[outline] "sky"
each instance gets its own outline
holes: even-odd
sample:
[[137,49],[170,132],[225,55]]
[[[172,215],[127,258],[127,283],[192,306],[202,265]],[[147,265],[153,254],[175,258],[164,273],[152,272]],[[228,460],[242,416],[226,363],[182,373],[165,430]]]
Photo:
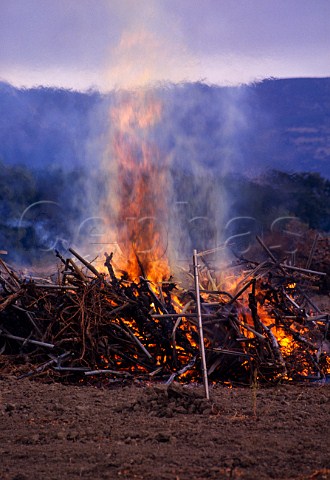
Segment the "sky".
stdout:
[[77,90],[97,89],[108,91],[114,88],[128,88],[166,82],[202,81],[209,84],[226,85],[236,85],[260,80],[264,78],[321,77],[330,76],[330,0],[0,0],[0,80],[19,86],[29,87],[42,85],[69,88]]

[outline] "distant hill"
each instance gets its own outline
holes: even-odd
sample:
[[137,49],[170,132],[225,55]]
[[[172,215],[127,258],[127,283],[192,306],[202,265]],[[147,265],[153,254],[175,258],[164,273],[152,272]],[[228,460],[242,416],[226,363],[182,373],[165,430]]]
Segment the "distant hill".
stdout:
[[[293,79],[289,80],[269,80],[253,85],[234,88],[220,88],[199,83],[161,86],[154,92],[163,104],[162,120],[149,133],[149,141],[157,144],[161,155],[154,158],[169,158],[169,229],[172,221],[181,225],[175,232],[175,251],[190,256],[192,247],[204,250],[219,244],[217,239],[235,235],[244,240],[241,234],[247,228],[257,234],[268,231],[275,219],[296,217],[311,228],[325,232],[330,232],[330,79]],[[53,259],[53,248],[64,252],[68,245],[81,245],[97,232],[100,225],[89,221],[99,218],[104,192],[109,193],[109,177],[97,169],[105,155],[111,125],[109,111],[116,92],[105,95],[96,92],[80,93],[72,91],[46,88],[19,90],[7,84],[0,84],[0,250],[9,250],[8,259],[20,265]],[[92,258],[94,254],[92,243],[88,246]]]
[[330,78],[322,79],[298,79],[266,81],[253,87],[255,101],[250,102],[252,122],[256,127],[253,133],[247,140],[247,152],[251,146],[251,152],[248,158],[259,166],[264,162],[266,166],[273,166],[277,169],[296,172],[297,171],[318,172],[326,177],[330,178]]
[[[101,98],[98,93],[80,93],[68,90],[41,88],[22,90],[13,87],[7,84],[0,83],[0,161],[11,164],[23,164],[32,168],[72,167],[73,168],[85,162],[86,146],[89,138],[95,137],[94,128],[98,116],[92,114],[98,106]],[[91,120],[91,116],[94,116],[94,125]]]
[[[164,112],[162,121],[154,134],[163,152],[170,155],[181,169],[187,169],[202,165],[221,173],[236,172],[253,176],[270,169],[284,170],[290,172],[317,172],[330,179],[330,78],[319,79],[296,79],[268,80],[252,85],[233,88],[210,86],[198,83],[166,86],[157,90],[159,95],[164,101]],[[102,95],[97,92],[79,93],[73,91],[47,88],[17,89],[5,83],[0,83],[0,160],[6,164],[21,164],[35,169],[74,168],[89,165],[96,165],[102,154],[109,124],[108,109],[114,94]]]

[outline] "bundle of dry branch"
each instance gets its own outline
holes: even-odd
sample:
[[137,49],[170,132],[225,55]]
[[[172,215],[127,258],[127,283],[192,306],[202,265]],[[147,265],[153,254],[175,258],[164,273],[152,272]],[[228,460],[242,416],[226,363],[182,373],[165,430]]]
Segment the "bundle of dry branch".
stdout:
[[[171,280],[154,284],[142,276],[133,282],[124,271],[117,277],[112,264],[112,255],[106,255],[105,263],[107,274],[101,273],[75,251],[70,249],[71,258],[64,258],[57,252],[62,266],[55,282],[21,276],[0,259],[0,351],[3,356],[26,359],[26,375],[44,374],[71,378],[92,377],[103,375],[113,378],[151,378],[164,380],[170,384],[174,379],[201,380],[201,373],[196,308],[196,294],[194,288],[183,289]],[[236,278],[234,287],[227,290],[222,289],[206,263],[200,268],[200,294],[208,375],[212,381],[229,381],[241,384],[250,384],[257,380],[272,383],[282,380],[309,378],[323,379],[329,372],[329,315],[318,307],[309,295],[319,284],[325,273],[279,263],[262,241],[258,239],[267,259],[261,262],[241,261],[241,275]]]

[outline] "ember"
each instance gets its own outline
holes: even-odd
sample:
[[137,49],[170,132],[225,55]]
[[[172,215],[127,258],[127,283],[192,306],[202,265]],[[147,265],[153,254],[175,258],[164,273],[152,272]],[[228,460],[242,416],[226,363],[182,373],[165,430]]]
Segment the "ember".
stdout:
[[[133,378],[162,380],[170,384],[176,379],[183,381],[202,380],[196,307],[196,291],[193,285],[193,275],[187,270],[186,275],[192,285],[186,289],[172,279],[154,284],[140,272],[138,279],[131,279],[127,272],[117,275],[112,265],[112,255],[106,255],[105,263],[108,273],[101,273],[74,250],[70,249],[72,257],[67,259],[57,253],[62,265],[56,279],[46,281],[21,276],[1,260],[0,334],[1,352],[18,363],[24,357],[26,364],[17,368],[22,376],[50,373],[56,377],[70,376],[78,378],[105,375],[111,378]],[[257,239],[267,258],[259,263],[242,259],[228,267],[228,272],[237,269],[237,283],[227,286],[224,268],[219,275],[205,264],[199,267],[201,313],[203,324],[208,379],[215,382],[231,382],[235,384],[270,383],[311,378],[322,380],[330,371],[328,333],[329,315],[318,307],[308,294],[317,288],[325,273],[277,262],[262,240]]]

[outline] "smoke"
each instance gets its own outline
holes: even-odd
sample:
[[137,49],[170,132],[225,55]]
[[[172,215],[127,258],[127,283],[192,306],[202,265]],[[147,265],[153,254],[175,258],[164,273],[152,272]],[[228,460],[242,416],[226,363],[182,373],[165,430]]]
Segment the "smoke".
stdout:
[[[232,74],[232,38],[227,31],[229,24],[234,32],[237,18],[264,60],[265,55],[257,33],[246,25],[251,11],[246,7],[224,7],[224,2],[207,1],[207,5],[191,6],[189,2],[158,1],[138,2],[133,0],[105,2],[59,2],[59,7],[48,1],[30,0],[28,5],[20,0],[17,6],[5,1],[7,17],[22,27],[15,33],[3,22],[5,39],[16,37],[4,54],[6,70],[34,67],[63,82],[64,73],[69,77],[76,69],[77,88],[81,85],[80,80],[97,81],[109,95],[71,93],[63,91],[32,90],[19,95],[13,110],[17,113],[9,119],[4,115],[0,125],[9,138],[14,128],[19,141],[10,144],[2,156],[24,157],[25,163],[39,170],[45,166],[52,181],[38,182],[39,193],[30,202],[49,201],[61,205],[56,213],[49,210],[43,217],[38,209],[36,218],[25,219],[20,228],[35,235],[37,245],[50,250],[53,246],[73,244],[91,259],[98,255],[102,266],[102,252],[114,250],[119,264],[123,255],[137,275],[136,253],[147,272],[157,260],[165,273],[182,261],[187,262],[193,249],[204,250],[215,248],[229,238],[227,224],[239,192],[230,190],[225,180],[232,171],[247,171],[247,145],[251,130],[247,117],[247,89],[221,89],[203,84],[186,84],[185,79],[199,80],[201,75],[221,83],[226,75]],[[241,71],[248,68],[243,63],[236,71],[235,81],[247,78]],[[258,26],[262,26],[265,12],[257,9]],[[66,170],[66,179],[56,170],[62,164]],[[276,22],[283,25],[282,17],[276,15]],[[244,41],[238,49],[246,53]],[[28,46],[22,59],[22,46]],[[36,130],[30,127],[36,117]],[[262,30],[264,42],[269,35]],[[32,7],[33,15],[25,15]]]
[[[21,232],[20,239],[28,249],[20,257],[29,256],[29,250],[41,250],[43,258],[55,248],[64,254],[68,245],[73,245],[90,260],[98,257],[98,266],[102,267],[104,251],[131,256],[127,253],[131,247],[141,258],[147,271],[157,262],[165,275],[178,264],[188,264],[193,249],[206,250],[215,247],[224,241],[224,227],[228,213],[228,197],[221,179],[227,172],[238,167],[239,149],[237,139],[244,126],[238,107],[241,95],[234,95],[232,91],[222,92],[200,84],[170,85],[116,91],[104,96],[90,95],[85,99],[82,94],[72,99],[68,92],[35,90],[36,102],[31,101],[32,92],[27,91],[21,94],[28,107],[22,110],[27,119],[17,123],[24,132],[29,112],[46,99],[29,137],[17,142],[17,148],[23,150],[23,161],[28,150],[27,161],[33,167],[37,195],[27,195],[15,214],[17,230]],[[44,208],[34,207],[18,226],[17,221],[27,207],[41,200]],[[45,207],[47,201],[57,203],[56,207]],[[58,99],[64,103],[64,108],[58,108]],[[58,97],[54,107],[51,101]],[[42,164],[48,167],[43,172]],[[12,121],[15,125],[15,112]]]
[[245,114],[245,93],[236,89],[217,89],[201,84],[184,84],[180,86],[174,85],[162,92],[164,102],[166,109],[159,135],[159,144],[166,148],[171,159],[172,193],[170,217],[172,221],[170,230],[172,242],[172,257],[176,262],[181,260],[185,263],[190,260],[193,249],[202,251],[216,248],[227,240],[226,224],[230,215],[231,200],[224,180],[232,171],[240,171],[244,166],[244,153],[241,149],[241,139],[248,130]]
[[[5,165],[24,163],[25,167],[1,167],[0,186],[1,203],[0,248],[16,252],[19,263],[44,257],[54,244],[64,253],[68,244],[74,246],[91,260],[97,256],[102,267],[104,251],[125,251],[129,242],[139,252],[161,247],[160,259],[166,257],[172,270],[176,265],[187,264],[195,247],[200,251],[212,249],[243,231],[251,230],[253,221],[236,217],[254,217],[266,227],[270,225],[269,215],[289,215],[296,211],[308,222],[312,217],[312,225],[328,228],[323,207],[327,203],[314,194],[315,202],[301,194],[308,188],[323,188],[321,179],[305,177],[294,181],[302,181],[301,193],[298,187],[291,196],[278,193],[273,187],[270,177],[261,183],[251,181],[256,175],[269,167],[305,171],[317,169],[327,175],[326,149],[312,147],[325,145],[326,125],[322,123],[327,116],[327,80],[273,81],[248,87],[232,88],[211,87],[201,83],[168,84],[114,91],[106,95],[95,93],[84,94],[52,89],[18,90],[5,85],[0,90],[3,115],[0,120],[0,154]],[[21,215],[28,206],[41,201],[55,202],[58,206],[31,209],[19,226]],[[284,176],[275,177],[286,190],[295,182]],[[138,185],[144,199],[142,204],[137,201]],[[153,233],[148,246],[145,237],[151,229]],[[249,176],[250,180],[238,177],[238,173]],[[287,113],[288,98],[290,98],[290,117]],[[314,91],[312,99],[305,94]],[[302,142],[309,137],[313,142]],[[136,205],[143,205],[137,212]]]
[[242,108],[244,93],[232,89],[218,90],[201,84],[169,85],[113,92],[108,107],[108,130],[103,139],[103,154],[97,170],[101,181],[96,182],[97,191],[89,195],[94,207],[94,221],[89,222],[93,238],[98,240],[81,247],[92,256],[111,250],[115,252],[114,261],[125,267],[121,257],[126,255],[126,268],[134,271],[134,275],[138,274],[138,266],[132,267],[137,253],[145,270],[150,270],[150,265],[159,262],[164,274],[174,270],[177,264],[188,264],[194,247],[200,251],[214,249],[226,240],[225,226],[228,219],[230,200],[223,180],[229,172],[240,169],[243,157],[240,147],[239,139],[247,129],[247,124]]
[[[125,249],[128,267],[137,275],[136,254],[142,256],[143,269],[150,270],[150,264],[166,256],[166,261],[173,264],[190,256],[193,248],[204,250],[216,247],[223,239],[223,226],[228,210],[228,201],[224,190],[215,177],[224,176],[232,167],[236,168],[239,148],[237,140],[246,123],[237,91],[228,89],[223,95],[213,98],[215,92],[203,85],[181,85],[165,82],[168,78],[181,80],[185,65],[190,72],[193,60],[188,52],[183,66],[182,60],[185,49],[184,39],[179,37],[175,18],[166,12],[167,23],[164,29],[164,8],[154,2],[137,6],[133,1],[132,10],[123,12],[127,22],[118,43],[109,50],[110,63],[106,77],[109,85],[117,85],[120,90],[111,93],[113,100],[109,106],[109,129],[100,166],[100,173],[103,180],[102,195],[91,195],[97,198],[95,216],[101,218],[107,233],[100,236],[102,244],[114,245],[117,252],[115,261],[120,262],[120,257]],[[168,271],[163,261],[162,269]],[[181,77],[175,76],[176,70]]]

